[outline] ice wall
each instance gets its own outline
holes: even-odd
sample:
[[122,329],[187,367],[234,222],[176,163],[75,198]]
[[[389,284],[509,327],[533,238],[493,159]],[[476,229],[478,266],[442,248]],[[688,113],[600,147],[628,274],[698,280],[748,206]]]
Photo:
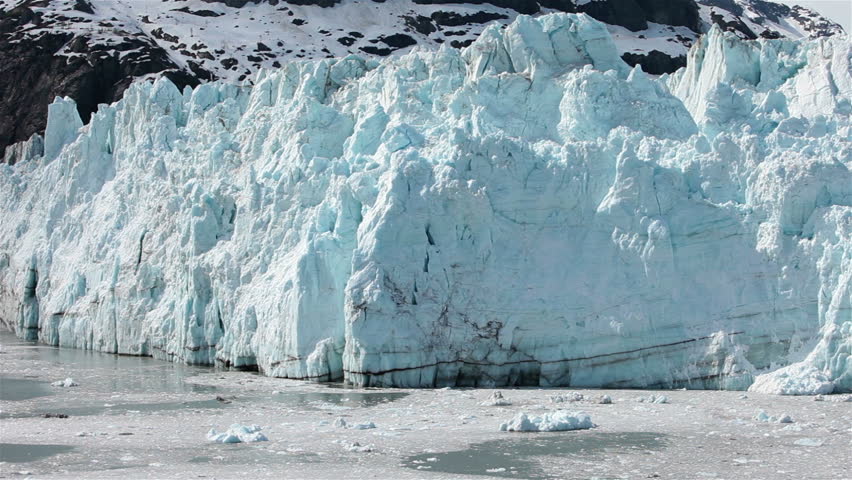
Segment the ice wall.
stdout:
[[465,51],[415,52],[379,63],[355,57],[289,64],[279,70],[261,72],[252,87],[213,83],[180,93],[168,80],[134,83],[122,101],[102,109],[81,129],[70,99],[52,105],[43,156],[0,168],[0,318],[24,336],[57,345],[259,370],[268,375],[393,386],[504,385],[719,388],[804,393],[852,390],[852,81],[849,40],[743,42],[715,28],[691,51],[688,68],[659,80],[623,64],[604,26],[582,14],[521,17],[506,29],[491,27]]

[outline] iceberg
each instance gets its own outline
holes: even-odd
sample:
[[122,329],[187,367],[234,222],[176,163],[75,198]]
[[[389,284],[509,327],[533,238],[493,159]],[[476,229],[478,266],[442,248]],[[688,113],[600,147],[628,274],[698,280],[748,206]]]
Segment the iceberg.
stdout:
[[512,402],[503,396],[502,392],[498,391],[494,391],[487,399],[480,403],[481,406],[511,406]]
[[212,428],[207,434],[207,440],[211,442],[228,444],[237,443],[250,443],[268,441],[268,438],[261,432],[262,428],[257,425],[243,425],[234,423],[224,432],[218,432]]
[[63,380],[59,380],[51,383],[51,386],[62,387],[75,387],[80,385],[70,377]]
[[586,429],[590,429],[596,427],[588,414],[581,412],[570,412],[562,410],[558,410],[553,412],[547,412],[540,416],[530,415],[523,412],[517,414],[514,418],[507,422],[500,425],[499,430],[511,432],[545,432],[566,431]]
[[266,375],[320,381],[342,380],[362,387],[535,386],[749,389],[772,393],[810,394],[852,391],[852,49],[848,38],[743,41],[715,27],[692,47],[686,68],[657,78],[623,64],[604,25],[580,13],[533,17],[521,16],[504,30],[493,25],[465,50],[415,51],[379,62],[355,56],[289,63],[240,85],[215,82],[180,91],[166,79],[134,83],[120,102],[104,106],[82,127],[71,99],[57,99],[50,109],[46,135],[14,150],[22,158],[14,166],[0,165],[0,320],[23,337],[55,345],[233,368],[256,369]]

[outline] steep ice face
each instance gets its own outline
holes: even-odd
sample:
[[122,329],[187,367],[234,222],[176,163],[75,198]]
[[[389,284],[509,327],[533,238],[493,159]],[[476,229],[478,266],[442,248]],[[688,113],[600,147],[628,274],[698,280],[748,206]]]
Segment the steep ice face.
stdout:
[[658,80],[622,63],[605,27],[583,14],[520,18],[507,29],[490,28],[466,50],[419,51],[380,62],[354,57],[297,63],[259,73],[252,87],[213,83],[180,93],[168,80],[135,83],[121,102],[101,108],[86,128],[65,117],[65,99],[52,108],[43,157],[0,168],[0,318],[19,332],[58,345],[260,370],[273,376],[412,387],[455,385],[546,385],[721,388],[800,393],[852,390],[852,128],[848,39],[745,42],[715,28],[692,51],[687,69]]

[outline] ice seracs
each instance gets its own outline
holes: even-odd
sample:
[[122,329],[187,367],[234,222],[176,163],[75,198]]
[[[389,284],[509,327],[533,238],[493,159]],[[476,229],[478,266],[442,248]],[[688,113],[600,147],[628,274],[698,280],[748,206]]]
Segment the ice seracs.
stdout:
[[753,389],[759,392],[808,394],[852,391],[852,305],[852,152],[850,46],[848,39],[743,41],[716,28],[694,46],[686,69],[658,79],[622,63],[605,27],[585,15],[522,17],[505,29],[490,27],[466,50],[417,51],[381,62],[356,56],[290,64],[258,74],[253,86],[213,83],[180,92],[167,80],[133,84],[122,101],[102,108],[80,129],[68,100],[60,99],[52,108],[42,156],[0,168],[0,318],[19,332],[56,345],[258,370],[267,375],[318,381],[343,380],[362,386],[416,387],[530,385],[544,386]]

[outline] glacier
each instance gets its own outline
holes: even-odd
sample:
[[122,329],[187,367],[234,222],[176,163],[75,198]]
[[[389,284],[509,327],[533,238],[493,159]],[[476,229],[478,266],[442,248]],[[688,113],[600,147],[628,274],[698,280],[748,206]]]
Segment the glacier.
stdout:
[[685,69],[657,78],[625,65],[604,25],[584,15],[556,14],[534,18],[521,15],[505,29],[492,24],[465,50],[418,51],[380,61],[355,56],[292,63],[258,73],[252,84],[207,83],[181,92],[166,79],[134,82],[120,102],[102,106],[84,127],[72,99],[59,98],[50,106],[46,133],[12,149],[19,163],[0,167],[0,319],[20,336],[54,345],[259,371],[270,376],[380,386],[413,387],[535,385],[543,386],[747,389],[784,394],[852,392],[852,49],[848,38],[743,41],[715,27],[691,48]]

